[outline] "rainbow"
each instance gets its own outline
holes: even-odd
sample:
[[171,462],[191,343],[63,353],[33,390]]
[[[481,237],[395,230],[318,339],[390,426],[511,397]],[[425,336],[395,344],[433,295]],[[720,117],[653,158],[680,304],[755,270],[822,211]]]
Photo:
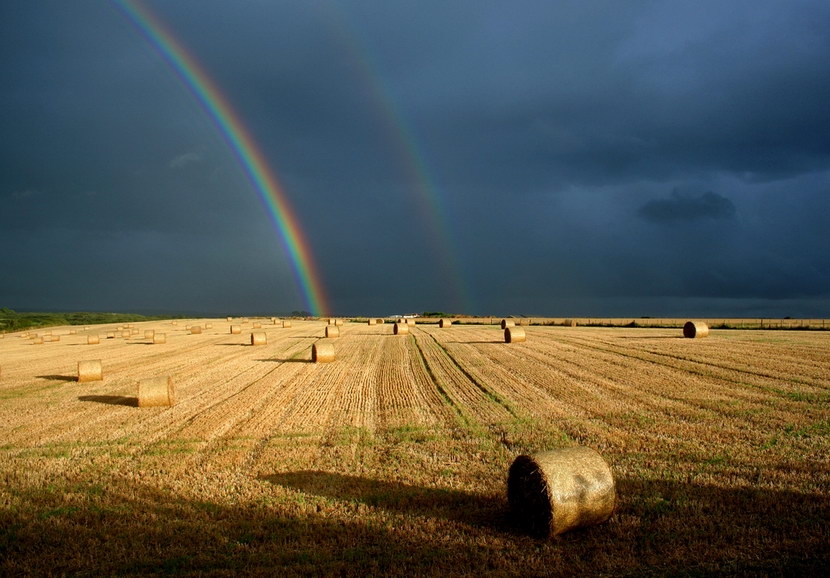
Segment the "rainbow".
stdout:
[[477,310],[468,288],[461,261],[458,257],[457,243],[453,237],[451,223],[419,142],[396,103],[391,90],[384,82],[373,57],[365,43],[361,40],[345,9],[335,2],[318,7],[320,15],[339,36],[341,45],[353,64],[359,82],[363,83],[374,98],[377,113],[382,121],[391,144],[401,162],[404,174],[413,191],[423,221],[426,225],[425,231],[432,245],[432,251],[443,274],[438,276],[449,291],[453,306],[459,312],[471,312]]
[[260,197],[274,226],[278,230],[281,241],[290,258],[295,276],[303,294],[310,312],[319,316],[327,315],[329,309],[319,274],[316,270],[309,245],[284,192],[264,155],[241,119],[218,87],[196,60],[153,13],[137,0],[113,0],[115,4],[168,63],[215,124]]

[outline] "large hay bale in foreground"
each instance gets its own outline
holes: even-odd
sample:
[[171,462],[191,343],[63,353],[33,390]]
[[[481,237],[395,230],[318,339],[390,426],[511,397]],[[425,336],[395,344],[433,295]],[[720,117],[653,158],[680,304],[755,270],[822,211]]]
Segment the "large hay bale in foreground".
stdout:
[[321,340],[312,345],[312,362],[318,363],[325,362],[332,362],[335,358],[335,353],[333,343],[325,340]]
[[709,328],[706,323],[698,321],[687,321],[683,328],[683,335],[687,338],[703,338],[709,336]]
[[523,455],[517,457],[509,469],[508,484],[508,503],[516,521],[529,532],[537,536],[559,535],[572,529],[601,523],[609,519],[613,513],[616,502],[615,482],[610,468],[599,453],[585,446],[577,446],[538,453],[531,456]]
[[340,336],[340,332],[339,328],[335,325],[328,325],[325,329],[325,338],[336,338]]
[[231,325],[230,328],[230,334],[241,334],[241,326],[239,325]]
[[88,335],[87,338],[87,343],[91,345],[92,344],[98,344],[100,343],[100,339],[99,335],[95,334],[96,335]]
[[103,379],[102,364],[101,360],[88,360],[84,361],[79,361],[77,365],[78,376],[76,381],[81,382],[100,381]]
[[513,320],[503,319],[502,319],[501,323],[501,327],[502,329],[506,329],[507,327],[511,327],[515,326],[515,322]]
[[396,335],[403,335],[409,333],[409,326],[405,323],[394,323],[393,333]]
[[154,333],[153,338],[153,344],[162,344],[166,343],[166,334],[164,333]]
[[367,322],[369,326],[377,325],[376,324],[377,322],[375,318],[368,318]]
[[267,340],[265,332],[251,332],[251,345],[257,346],[258,345],[267,345]]
[[444,319],[440,319],[439,322],[439,328],[443,328],[448,327],[452,325],[452,320]]
[[148,407],[171,406],[175,404],[175,397],[173,384],[171,376],[161,377],[148,378],[140,380],[138,384],[138,407]]
[[526,341],[526,335],[524,329],[520,327],[512,326],[507,326],[504,331],[504,338],[506,343],[513,343],[522,342]]

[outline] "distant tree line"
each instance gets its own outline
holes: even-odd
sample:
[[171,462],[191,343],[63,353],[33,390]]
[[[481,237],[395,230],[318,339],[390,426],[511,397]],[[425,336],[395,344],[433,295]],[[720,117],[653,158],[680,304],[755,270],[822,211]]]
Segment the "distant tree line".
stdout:
[[86,312],[53,313],[43,312],[17,312],[8,308],[0,308],[0,331],[4,332],[21,330],[31,328],[46,327],[64,325],[88,325],[110,323],[138,322],[143,321],[174,318],[170,316],[145,316],[137,314]]

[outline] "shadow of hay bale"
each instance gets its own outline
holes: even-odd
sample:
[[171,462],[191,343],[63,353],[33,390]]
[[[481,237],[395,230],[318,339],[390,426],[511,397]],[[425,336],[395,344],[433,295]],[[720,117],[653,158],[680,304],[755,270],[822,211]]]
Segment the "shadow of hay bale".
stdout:
[[134,397],[126,396],[100,395],[86,395],[84,396],[79,396],[77,400],[85,402],[93,402],[111,405],[119,405],[133,407],[138,407],[138,398]]

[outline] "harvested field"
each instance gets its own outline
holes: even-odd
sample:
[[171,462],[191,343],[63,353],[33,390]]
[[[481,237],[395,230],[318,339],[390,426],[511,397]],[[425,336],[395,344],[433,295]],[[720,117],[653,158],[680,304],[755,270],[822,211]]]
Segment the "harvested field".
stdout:
[[[0,342],[0,574],[185,574],[617,575],[716,574],[745,575],[818,574],[830,561],[830,332],[713,329],[706,339],[684,339],[677,327],[647,329],[524,325],[527,342],[506,344],[498,324],[416,325],[396,337],[389,325],[346,322],[341,328],[334,362],[311,364],[310,348],[325,331],[327,321],[294,321],[291,327],[263,325],[268,345],[251,348],[248,334],[229,334],[225,322],[211,329],[204,320],[135,323],[140,330],[167,334],[166,343],[152,345],[137,336],[102,340],[93,350],[106,368],[103,381],[76,382],[77,360],[88,353],[87,336],[117,331],[116,326],[94,326],[70,336],[68,326],[51,329],[61,340],[37,345],[12,333]],[[617,485],[617,509],[608,522],[542,540],[526,535],[508,515],[507,470],[517,456],[577,444],[595,448],[609,464]],[[175,386],[175,406],[138,408],[137,382],[150,376],[170,376]],[[204,326],[202,334],[189,334],[190,325]]]

